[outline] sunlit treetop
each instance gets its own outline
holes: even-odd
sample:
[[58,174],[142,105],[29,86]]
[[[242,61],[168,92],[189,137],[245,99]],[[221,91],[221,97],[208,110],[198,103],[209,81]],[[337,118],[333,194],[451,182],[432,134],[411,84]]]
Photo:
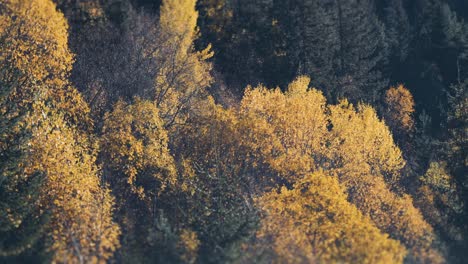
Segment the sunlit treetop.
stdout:
[[385,97],[386,110],[385,114],[386,120],[385,120],[392,129],[399,133],[411,133],[414,129],[414,122],[413,115],[415,110],[414,107],[415,103],[412,95],[409,90],[402,85],[397,86],[399,87],[392,87],[386,92]]
[[336,179],[323,172],[316,172],[297,181],[292,190],[283,187],[279,192],[273,191],[262,196],[258,201],[265,214],[261,228],[257,235],[258,240],[266,239],[267,247],[272,249],[277,258],[274,263],[292,263],[321,262],[332,263],[336,262],[355,263],[401,263],[406,252],[399,242],[388,238],[386,234],[381,233],[368,218],[363,216],[354,206],[347,201],[344,190]]
[[279,89],[271,90],[261,86],[254,89],[248,87],[241,103],[240,112],[241,118],[251,120],[252,128],[245,129],[265,133],[269,130],[270,135],[262,142],[256,137],[252,137],[252,144],[256,144],[264,151],[263,155],[274,168],[292,177],[299,172],[304,173],[316,170],[320,165],[324,152],[327,133],[326,99],[317,89],[309,89],[310,78],[303,76],[297,78],[288,86],[288,90],[284,93]]
[[8,102],[2,110],[14,116],[21,107],[28,107],[33,101],[44,100],[52,104],[64,113],[67,120],[80,125],[91,122],[86,116],[89,111],[87,106],[82,97],[75,88],[71,87],[67,79],[72,68],[73,56],[68,47],[68,24],[62,13],[57,11],[55,4],[50,0],[8,0],[0,3],[0,63],[2,67],[0,74],[0,79],[2,83],[0,90],[0,103]]
[[176,181],[176,175],[173,157],[169,154],[167,132],[164,128],[164,124],[159,116],[159,112],[154,103],[136,98],[133,104],[127,104],[121,101],[117,102],[114,107],[113,111],[106,114],[103,129],[103,135],[101,141],[101,148],[106,167],[112,172],[108,177],[110,181],[116,183],[124,193],[126,188],[131,192],[135,193],[141,199],[145,201],[150,201],[153,196],[157,194],[169,185],[174,185]]
[[66,20],[61,12],[57,12],[55,4],[49,0],[6,0],[0,6],[1,15],[0,18],[0,35],[2,36],[1,59],[10,64],[24,75],[28,75],[29,78],[49,84],[53,81],[60,82],[64,82],[71,68],[73,61],[73,56],[68,47],[68,25]]
[[178,40],[178,45],[180,45],[180,49],[186,51],[193,47],[193,40],[197,37],[198,31],[197,26],[198,12],[195,10],[196,0],[165,0],[161,6],[160,17],[160,26],[164,32],[175,36]]
[[198,16],[198,13],[195,8],[196,0],[165,0],[162,4],[160,12],[160,18],[159,25],[161,37],[161,46],[153,54],[160,62],[158,72],[155,79],[155,84],[154,99],[167,128],[171,127],[175,125],[185,123],[187,116],[194,106],[200,103],[204,103],[208,96],[206,90],[211,84],[213,80],[210,72],[212,68],[211,64],[207,60],[213,56],[211,49],[211,45],[200,51],[196,51],[194,47],[194,42],[197,38],[199,34],[196,24]]

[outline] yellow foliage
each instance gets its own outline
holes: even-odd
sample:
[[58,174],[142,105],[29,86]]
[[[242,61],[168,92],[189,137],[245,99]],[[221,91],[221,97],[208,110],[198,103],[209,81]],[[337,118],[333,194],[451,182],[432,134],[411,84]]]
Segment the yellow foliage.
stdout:
[[336,105],[326,105],[323,96],[317,91],[307,89],[308,78],[300,77],[289,86],[288,91],[282,93],[279,89],[271,90],[261,87],[254,89],[248,88],[241,104],[239,116],[245,126],[238,129],[243,137],[242,144],[255,151],[257,161],[267,163],[279,176],[290,183],[294,183],[303,176],[322,168],[327,170],[332,176],[336,175],[348,192],[350,200],[365,215],[371,218],[379,229],[389,234],[411,249],[410,254],[422,261],[434,238],[433,231],[407,196],[401,196],[391,190],[396,190],[401,170],[405,164],[401,151],[395,144],[388,128],[378,117],[374,109],[366,105],[358,105],[357,109],[345,100]]
[[[0,62],[1,66],[0,77],[2,84],[0,88],[0,122],[1,126],[0,143],[1,156],[6,158],[6,163],[2,164],[2,175],[7,172],[7,185],[14,188],[6,188],[10,197],[25,195],[31,190],[19,190],[14,187],[29,180],[39,179],[39,188],[32,190],[37,197],[35,201],[28,198],[10,206],[33,207],[32,213],[28,217],[41,218],[45,213],[51,220],[38,228],[45,229],[38,232],[49,242],[44,248],[50,251],[54,262],[104,262],[112,257],[113,253],[119,245],[118,237],[121,229],[112,221],[113,200],[108,190],[99,184],[99,174],[95,162],[95,156],[89,137],[81,130],[90,128],[89,110],[79,93],[69,85],[67,78],[73,62],[73,57],[67,46],[67,22],[61,13],[57,12],[55,5],[49,0],[5,0],[0,5]],[[15,170],[8,170],[14,165]]]
[[164,0],[161,6],[160,15],[160,26],[164,33],[175,36],[172,39],[174,45],[178,46],[180,51],[179,55],[184,57],[186,52],[190,51],[193,47],[193,42],[197,37],[198,32],[197,25],[198,13],[195,9],[195,7],[197,0]]
[[392,87],[386,92],[385,97],[385,103],[387,108],[385,114],[387,122],[392,129],[403,132],[408,133],[412,132],[414,128],[413,114],[415,110],[413,97],[409,90],[402,85],[397,86],[399,87]]
[[338,172],[344,181],[350,181],[349,177],[355,177],[356,174],[363,174],[379,176],[384,176],[385,180],[391,185],[396,184],[399,178],[399,174],[405,163],[401,151],[395,144],[388,128],[383,122],[379,120],[375,111],[372,107],[365,105],[359,105],[356,112],[353,105],[344,100],[337,105],[329,106],[330,112],[330,121],[332,128],[330,132],[330,155],[331,159],[340,163],[334,166],[339,167]]
[[244,133],[248,135],[254,133],[249,140],[252,148],[260,148],[263,156],[274,169],[282,173],[290,180],[298,175],[318,169],[323,160],[327,133],[326,99],[319,91],[307,88],[311,80],[307,77],[300,77],[290,84],[286,93],[282,93],[279,89],[269,90],[261,86],[255,89],[248,88],[241,103],[240,114],[241,118],[248,120],[250,127],[246,127]]
[[197,258],[198,250],[200,245],[200,241],[198,240],[197,235],[194,231],[186,229],[183,229],[180,234],[179,237],[178,248],[183,252],[182,255],[181,259],[186,263],[195,263]]
[[1,90],[6,96],[1,98],[15,106],[2,109],[5,113],[14,118],[18,114],[16,110],[21,107],[27,107],[35,101],[42,99],[52,102],[54,106],[64,113],[65,120],[84,126],[90,122],[87,116],[89,109],[81,96],[74,88],[70,86],[67,79],[73,63],[73,55],[68,48],[68,26],[66,20],[61,13],[57,12],[55,4],[50,0],[7,0],[2,2],[2,10],[0,10],[0,38],[3,42],[0,46],[0,63],[2,67],[0,78],[3,83]]
[[397,239],[403,243],[409,250],[410,257],[416,258],[419,262],[423,260],[427,251],[431,249],[432,243],[435,238],[432,227],[427,223],[419,210],[414,205],[412,198],[408,195],[401,196],[389,190],[388,186],[382,178],[377,177],[372,179],[366,180],[362,179],[347,185],[349,192],[350,199],[364,215],[369,216],[379,229],[391,235],[392,238]]
[[117,102],[112,112],[107,113],[102,131],[101,144],[101,148],[104,164],[110,170],[110,174],[107,180],[116,185],[119,190],[124,193],[128,189],[149,205],[154,197],[158,195],[168,185],[174,185],[177,181],[173,157],[170,155],[168,147],[168,136],[161,119],[158,110],[153,102],[142,100],[136,97],[133,104],[127,104],[121,101]]
[[[196,0],[164,0],[160,10],[158,49],[145,49],[141,54],[158,60],[154,96],[150,102],[136,97],[131,105],[120,100],[105,116],[99,146],[104,173],[103,180],[111,184],[118,197],[122,214],[120,219],[125,228],[136,231],[128,236],[126,243],[131,246],[137,241],[140,230],[152,230],[143,244],[148,249],[172,234],[172,227],[153,222],[158,211],[163,220],[163,211],[156,202],[166,188],[176,186],[191,197],[200,197],[202,203],[223,207],[225,201],[234,201],[246,207],[233,213],[233,218],[245,212],[252,212],[252,195],[259,194],[256,204],[263,212],[262,225],[256,236],[255,248],[271,250],[277,263],[315,262],[402,263],[408,248],[408,260],[420,262],[443,262],[441,256],[431,248],[435,236],[431,227],[413,204],[413,199],[398,189],[400,171],[405,164],[401,151],[395,144],[389,129],[371,106],[360,104],[355,107],[344,99],[336,105],[328,105],[322,93],[309,87],[310,78],[302,76],[294,80],[286,90],[248,87],[238,108],[226,109],[216,105],[205,89],[212,84],[210,57],[214,56],[210,46],[200,51],[195,51],[194,42],[198,37]],[[17,229],[28,216],[50,215],[50,221],[45,224],[45,238],[54,263],[104,263],[110,260],[119,246],[120,229],[113,221],[114,200],[106,186],[100,183],[100,173],[96,163],[97,148],[89,135],[81,132],[91,128],[88,105],[68,80],[74,58],[68,47],[67,22],[51,0],[3,0],[0,6],[0,149],[2,179],[1,191],[13,198],[1,204],[2,228],[8,233]],[[454,180],[446,172],[445,164],[432,163],[422,179],[420,206],[433,211],[437,202],[455,211],[460,210],[457,198],[451,195]],[[414,103],[411,93],[401,85],[387,91],[385,100],[388,110],[385,114],[386,122],[398,133],[408,133],[414,130]],[[183,228],[174,246],[180,251],[182,260],[188,263],[195,263],[201,242],[196,232]],[[41,178],[37,201],[30,197],[22,198],[18,186],[35,177]],[[219,201],[208,201],[218,195],[201,190],[212,183],[220,181],[221,190],[231,190]],[[203,212],[207,218],[215,211],[206,207],[188,208],[188,212]],[[170,152],[168,128],[178,161],[179,168]],[[91,7],[90,17],[98,17],[103,14]],[[447,221],[436,215],[429,215],[438,224]],[[233,219],[231,227],[244,222]],[[134,214],[151,212],[144,218]],[[220,214],[219,221],[224,225],[224,214]],[[192,184],[205,177],[207,182]],[[194,221],[194,216],[186,216],[188,222]]]
[[213,56],[210,45],[204,50],[197,52],[194,49],[194,42],[198,36],[198,30],[196,26],[198,13],[195,9],[196,0],[165,0],[162,4],[160,12],[160,33],[163,39],[162,48],[158,49],[153,56],[158,57],[160,62],[159,71],[155,80],[155,91],[154,96],[157,106],[160,110],[161,116],[166,123],[166,127],[170,127],[176,124],[185,123],[193,104],[205,103],[208,96],[205,90],[212,82],[212,78],[210,74],[212,65],[206,61]]
[[[422,261],[429,255],[436,259],[438,252],[432,252],[431,246],[434,236],[431,226],[427,224],[419,211],[413,205],[412,199],[406,195],[402,196],[392,191],[398,180],[400,171],[405,163],[398,148],[394,143],[389,130],[370,106],[360,105],[356,109],[346,101],[327,106],[323,95],[314,89],[308,89],[309,80],[307,77],[300,77],[290,85],[284,94],[279,89],[269,90],[261,86],[254,89],[248,87],[239,109],[223,109],[217,106],[206,107],[187,130],[176,137],[183,139],[175,145],[183,149],[190,149],[189,159],[218,175],[227,172],[230,176],[241,177],[247,188],[256,188],[255,192],[266,190],[280,183],[296,184],[305,176],[325,168],[331,176],[336,176],[349,195],[349,199],[363,215],[363,219],[370,219],[374,225],[382,231],[401,241],[410,251],[410,257]],[[303,232],[291,225],[291,229],[283,231],[277,236],[286,236],[277,241],[287,241],[287,234],[292,234],[300,240],[293,242],[295,250],[279,242],[276,250],[284,249],[286,255],[296,251]],[[302,255],[310,261],[315,255],[304,245]],[[283,225],[283,221],[277,227],[266,230],[264,236]],[[324,185],[316,191],[324,192],[330,187]],[[265,196],[261,201],[267,202],[273,196]]]
[[38,116],[33,116],[28,122],[33,124],[32,139],[29,143],[30,148],[27,163],[24,168],[24,174],[31,175],[39,173],[44,175],[46,181],[43,186],[38,203],[41,210],[50,212],[51,220],[47,227],[48,232],[51,236],[51,250],[55,262],[63,263],[68,262],[75,263],[82,262],[99,263],[104,262],[113,256],[113,252],[119,247],[119,240],[120,228],[112,221],[112,214],[114,202],[108,190],[100,186],[97,168],[92,150],[87,148],[88,143],[84,137],[77,136],[75,131],[66,125],[60,115],[48,109],[42,103],[34,104],[34,112],[42,113]]
[[12,64],[12,66],[21,71],[25,78],[29,78],[34,79],[48,85],[53,84],[60,86],[64,84],[66,76],[71,68],[73,61],[73,57],[68,48],[68,26],[66,20],[61,13],[57,12],[55,4],[49,0],[7,0],[2,3],[2,13],[0,21],[0,35],[7,38],[2,46],[2,59]]
[[[252,127],[247,127],[243,133],[257,133],[249,138],[253,148],[261,148],[263,157],[276,170],[286,175],[294,175],[307,173],[321,168],[333,168],[345,178],[351,170],[356,170],[361,174],[383,175],[391,185],[398,180],[400,170],[405,164],[400,151],[395,145],[388,129],[378,118],[374,110],[370,106],[360,105],[357,111],[346,101],[342,101],[339,105],[327,107],[325,98],[320,92],[314,89],[308,89],[309,77],[300,77],[289,85],[287,92],[283,93],[279,89],[269,90],[261,86],[255,89],[248,88],[241,103],[240,113],[241,119],[251,120]],[[270,134],[264,140],[259,141],[260,130],[265,130],[264,134]]]
[[260,197],[258,202],[265,213],[261,228],[256,237],[261,240],[271,241],[271,247],[278,258],[274,263],[301,263],[305,262],[348,263],[402,263],[406,250],[396,241],[388,238],[387,234],[382,234],[369,219],[365,217],[351,204],[346,200],[346,196],[338,181],[322,172],[316,172],[306,176],[302,179],[297,181],[292,191],[283,187],[279,193],[273,191]]

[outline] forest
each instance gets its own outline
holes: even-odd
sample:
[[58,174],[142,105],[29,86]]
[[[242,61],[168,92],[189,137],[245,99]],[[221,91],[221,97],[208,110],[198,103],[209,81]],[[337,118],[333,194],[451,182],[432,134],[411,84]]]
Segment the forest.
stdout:
[[467,263],[468,239],[468,0],[0,0],[0,263],[384,263]]

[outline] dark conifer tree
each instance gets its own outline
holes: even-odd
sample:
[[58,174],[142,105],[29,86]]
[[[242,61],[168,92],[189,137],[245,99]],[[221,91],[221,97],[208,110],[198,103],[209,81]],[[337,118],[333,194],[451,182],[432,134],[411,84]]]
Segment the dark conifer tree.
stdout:
[[342,97],[347,97],[354,101],[363,100],[369,102],[376,102],[379,95],[387,83],[381,72],[385,63],[386,45],[384,41],[384,33],[383,28],[375,13],[374,6],[371,1],[329,1],[308,0],[299,5],[300,9],[287,19],[283,20],[284,31],[289,34],[288,43],[290,60],[295,61],[298,73],[310,75],[314,85],[323,90],[329,99],[334,99]]
[[401,75],[401,70],[408,55],[411,41],[411,26],[404,4],[404,0],[393,0],[385,3],[381,10],[385,27],[385,41],[388,47],[388,66],[386,73],[393,81],[398,81]]

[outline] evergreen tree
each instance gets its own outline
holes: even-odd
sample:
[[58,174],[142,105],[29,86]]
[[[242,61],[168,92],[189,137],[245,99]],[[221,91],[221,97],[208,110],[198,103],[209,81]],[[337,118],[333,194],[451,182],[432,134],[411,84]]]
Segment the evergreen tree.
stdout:
[[463,82],[452,86],[449,96],[449,101],[450,109],[448,117],[448,130],[449,134],[448,147],[448,158],[450,162],[452,170],[457,177],[459,177],[459,182],[464,186],[468,186],[468,181],[466,173],[466,169],[468,165],[468,158],[467,153],[468,145],[467,139],[468,115],[467,117],[468,109],[468,79]]
[[345,96],[352,100],[357,100],[361,99],[368,102],[376,102],[383,89],[387,84],[379,69],[382,66],[378,64],[384,62],[385,48],[383,41],[383,34],[381,25],[377,18],[371,1],[345,1],[337,0],[334,6],[337,31],[337,41],[340,48],[336,54],[338,83],[334,85],[340,90],[335,93],[336,97]]
[[[270,85],[286,84],[295,72],[289,66],[286,54],[286,44],[283,31],[279,21],[284,11],[278,6],[284,3],[274,0],[250,1],[242,0],[228,1],[224,4],[220,1],[201,1],[202,14],[201,21],[202,32],[208,32],[209,36],[215,34],[221,38],[212,41],[216,53],[215,60],[216,67],[223,75],[230,88],[240,97],[246,85],[263,83]],[[207,15],[213,9],[216,4],[224,6],[215,12],[214,16],[211,20]],[[222,28],[222,32],[214,32],[215,28]],[[220,18],[223,14],[227,15],[224,20]]]
[[[283,20],[283,26],[288,35],[289,58],[294,62],[299,73],[312,76],[313,84],[324,91],[328,98],[332,100],[337,98],[346,97],[353,101],[363,100],[369,102],[377,102],[380,94],[387,83],[381,72],[385,63],[386,47],[383,28],[375,13],[374,7],[371,1],[324,1],[310,0],[299,4],[299,11],[290,13],[293,17]],[[293,6],[294,1],[290,1],[289,7]]]
[[303,9],[301,9],[301,14],[299,25],[295,30],[303,30],[297,35],[301,38],[296,40],[299,45],[295,47],[293,46],[295,50],[302,51],[293,58],[298,64],[298,73],[312,76],[312,81],[315,86],[323,90],[328,99],[332,100],[337,96],[338,90],[345,87],[338,86],[339,81],[338,72],[337,55],[340,51],[340,40],[337,39],[339,27],[335,19],[335,10],[332,6],[323,4],[319,1],[305,1]]
[[414,1],[409,9],[410,16],[414,16],[413,25],[414,29],[410,52],[403,73],[403,81],[411,88],[417,104],[423,106],[427,113],[432,118],[432,131],[433,136],[439,136],[444,133],[441,124],[444,124],[446,120],[446,115],[445,111],[447,104],[445,93],[452,84],[462,82],[466,77],[466,70],[463,66],[466,61],[467,30],[464,21],[459,19],[454,11],[452,11],[449,5],[437,0]]
[[405,0],[393,0],[391,1],[387,1],[380,3],[384,5],[381,9],[383,14],[383,20],[385,27],[385,42],[388,48],[388,58],[389,68],[384,72],[394,80],[400,78],[401,78],[401,68],[403,68],[403,63],[407,58],[410,52],[411,36],[411,27],[409,18],[404,5]]

